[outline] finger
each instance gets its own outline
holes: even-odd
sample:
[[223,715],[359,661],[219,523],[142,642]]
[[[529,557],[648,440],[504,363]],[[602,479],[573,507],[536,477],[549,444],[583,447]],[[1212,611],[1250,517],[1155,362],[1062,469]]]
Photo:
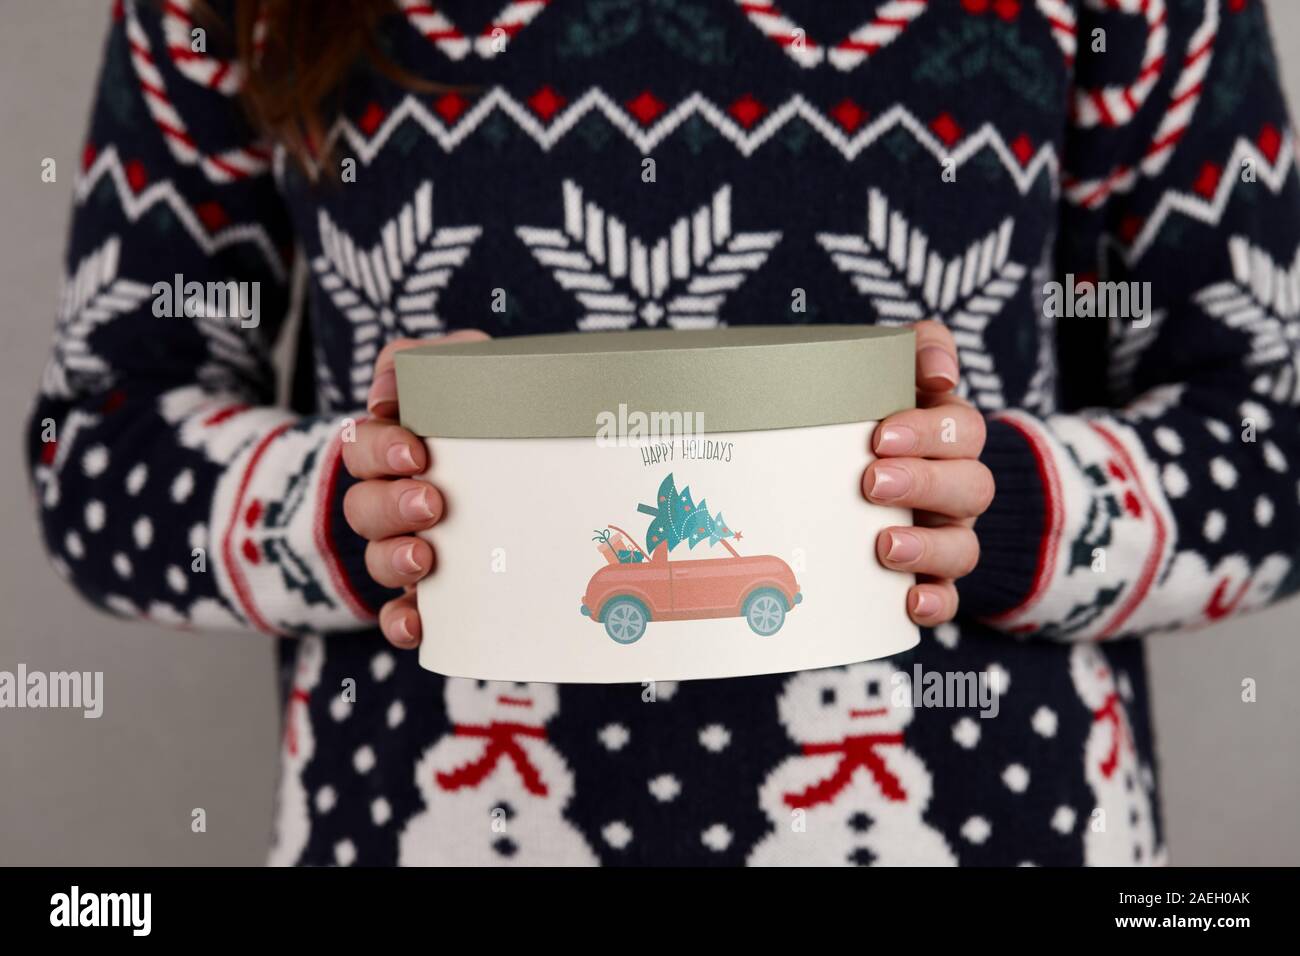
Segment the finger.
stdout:
[[913,458],[880,459],[866,468],[863,480],[864,495],[874,503],[932,511],[955,518],[973,517],[982,514],[991,502],[994,491],[994,478],[986,466],[975,460],[935,461]]
[[355,440],[342,443],[342,457],[344,466],[353,477],[360,479],[384,478],[417,474],[427,468],[427,456],[424,442],[399,425],[384,421],[368,420],[357,424],[355,432]]
[[373,541],[427,529],[439,520],[444,510],[443,500],[438,490],[428,483],[409,479],[391,481],[379,480],[362,481],[349,488],[344,499],[344,517],[356,533],[368,540]]
[[379,619],[380,628],[386,639],[394,646],[400,649],[412,649],[419,645],[422,635],[422,625],[417,608],[415,591],[412,591],[386,603],[380,610]]
[[913,326],[916,339],[916,383],[919,391],[946,392],[956,387],[959,379],[959,366],[956,346],[950,331],[941,322],[934,320],[923,320]]
[[925,409],[912,409],[892,415],[878,424],[872,437],[872,448],[876,455],[883,457],[907,456],[934,459],[978,458],[985,444],[986,428],[984,416],[966,403],[953,403]]
[[970,573],[976,566],[979,556],[979,543],[973,530],[963,526],[950,525],[942,528],[896,527],[884,530],[877,536],[877,554],[882,563],[889,568],[947,579],[960,578]]
[[377,418],[396,420],[398,414],[396,377],[393,356],[397,351],[423,344],[422,340],[410,338],[403,338],[390,341],[383,348],[377,358],[367,399],[367,410]]
[[394,356],[399,351],[421,345],[451,344],[457,342],[477,341],[489,338],[487,334],[478,330],[457,330],[439,338],[429,339],[417,339],[405,338],[392,340],[385,345],[377,357],[367,401],[367,409],[374,417],[396,420],[398,413],[398,399]]
[[950,581],[920,583],[910,588],[907,599],[909,617],[916,623],[922,626],[932,627],[950,621],[957,612],[959,600],[956,588]]
[[917,407],[924,408],[931,408],[945,406],[957,405],[974,407],[970,401],[954,392],[940,392],[922,391],[917,394]]
[[365,564],[373,580],[386,587],[403,587],[414,584],[430,573],[433,567],[434,555],[430,544],[418,538],[409,536],[402,536],[369,542],[365,550]]
[[973,528],[977,522],[977,517],[957,518],[923,510],[914,510],[912,520],[914,525],[918,527],[930,528],[956,525]]

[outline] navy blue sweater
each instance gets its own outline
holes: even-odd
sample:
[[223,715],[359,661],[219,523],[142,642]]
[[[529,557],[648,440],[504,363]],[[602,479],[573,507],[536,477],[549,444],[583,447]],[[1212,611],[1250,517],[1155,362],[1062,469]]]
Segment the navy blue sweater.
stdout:
[[[377,39],[389,57],[439,90],[409,90],[359,64],[342,92],[324,170],[302,170],[249,130],[236,98],[242,77],[216,33],[194,54],[190,0],[123,3],[113,21],[78,185],[54,350],[31,421],[29,452],[40,518],[54,567],[87,599],[116,614],[200,629],[252,628],[283,637],[285,688],[283,767],[272,860],[285,863],[778,863],[1145,864],[1164,858],[1141,636],[1202,625],[1274,600],[1296,588],[1300,186],[1261,3],[1247,0],[905,0],[773,4],[740,0],[532,0],[395,4]],[[987,416],[997,499],[977,525],[983,559],[961,586],[961,616],[891,660],[803,674],[648,686],[507,686],[443,679],[386,646],[373,624],[386,593],[365,574],[361,542],[342,521],[341,424],[361,414],[374,355],[386,339],[474,326],[497,337],[569,330],[805,322],[902,323],[924,318],[945,321],[959,342],[964,392]],[[177,278],[257,293],[257,322],[193,316],[154,287]],[[296,280],[305,304],[293,411],[277,407],[270,359]],[[901,671],[921,696],[874,735],[814,732],[883,696]],[[922,692],[964,674],[985,677],[997,692],[995,708]],[[712,225],[712,246],[679,260],[652,253],[697,218]],[[702,297],[694,280],[728,273]]]

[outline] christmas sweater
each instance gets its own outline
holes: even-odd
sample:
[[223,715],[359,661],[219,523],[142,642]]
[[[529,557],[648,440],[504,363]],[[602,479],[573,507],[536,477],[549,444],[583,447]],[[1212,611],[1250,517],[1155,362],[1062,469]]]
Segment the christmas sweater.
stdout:
[[[1165,859],[1142,636],[1210,624],[1296,589],[1300,186],[1262,6],[1257,0],[780,0],[497,0],[493,3],[396,1],[376,40],[385,55],[433,87],[411,88],[358,64],[346,83],[317,168],[303,169],[251,132],[236,98],[243,77],[216,27],[195,44],[193,4],[125,1],[115,11],[80,171],[54,346],[30,424],[29,456],[37,511],[54,568],[88,600],[114,614],[193,629],[251,628],[281,637],[285,732],[271,861],[288,864],[1145,864]],[[964,393],[986,416],[996,500],[976,525],[983,558],[961,585],[961,615],[892,659],[791,675],[647,685],[514,685],[442,678],[386,646],[373,624],[387,593],[366,576],[362,542],[342,520],[341,436],[362,413],[373,361],[385,340],[473,326],[495,335],[796,322],[900,324],[929,317],[947,324],[960,350]],[[277,404],[271,354],[284,327],[297,360],[290,409]],[[190,282],[226,308],[187,308]]]

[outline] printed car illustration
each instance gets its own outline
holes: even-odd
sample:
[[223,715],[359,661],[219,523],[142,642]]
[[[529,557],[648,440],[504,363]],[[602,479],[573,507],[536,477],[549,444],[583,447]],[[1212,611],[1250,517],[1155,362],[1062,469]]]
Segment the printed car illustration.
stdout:
[[609,637],[619,644],[631,644],[643,637],[650,621],[676,621],[743,616],[755,633],[768,637],[781,629],[787,613],[803,600],[791,567],[781,558],[769,555],[741,556],[725,541],[730,557],[670,560],[668,542],[662,542],[650,556],[624,533],[624,541],[637,551],[635,558],[604,566],[591,577],[582,600],[581,614],[603,624]]

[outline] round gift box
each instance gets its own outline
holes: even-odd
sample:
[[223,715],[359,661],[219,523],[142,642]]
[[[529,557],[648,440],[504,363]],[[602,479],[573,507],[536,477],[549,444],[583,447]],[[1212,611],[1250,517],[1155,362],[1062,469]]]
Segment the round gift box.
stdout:
[[875,557],[875,537],[886,526],[911,524],[911,512],[868,504],[860,490],[875,422],[914,403],[914,343],[911,331],[861,326],[783,326],[546,335],[411,348],[395,356],[402,424],[427,442],[431,465],[424,477],[441,488],[447,505],[443,520],[425,535],[436,551],[435,571],[417,586],[424,637],[419,653],[421,666],[444,675],[493,680],[602,683],[710,678],[784,672],[839,665],[892,655],[914,646],[920,638],[904,603],[913,577],[882,568]]

